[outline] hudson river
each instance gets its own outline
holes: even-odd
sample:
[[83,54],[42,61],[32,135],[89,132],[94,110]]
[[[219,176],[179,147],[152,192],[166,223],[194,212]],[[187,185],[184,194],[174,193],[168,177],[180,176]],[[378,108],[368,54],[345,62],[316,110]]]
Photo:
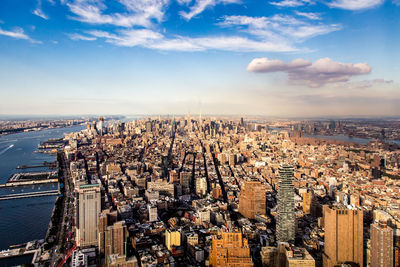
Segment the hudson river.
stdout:
[[[37,239],[44,239],[56,198],[56,196],[41,197],[9,200],[0,200],[0,250],[8,249],[10,245],[18,244]],[[55,161],[55,156],[41,153],[34,153],[39,143],[47,140],[51,138],[62,138],[63,134],[82,130],[86,126],[74,126],[72,127],[44,130],[36,132],[26,132],[0,136],[0,183],[6,183],[12,174],[16,172],[49,170],[45,168],[39,168],[20,170],[14,169],[18,166],[25,165],[38,165],[46,161]],[[0,188],[0,195],[19,193],[19,192],[40,191],[57,189],[57,184],[48,184],[44,185],[28,186],[12,188]],[[4,266],[23,263],[30,259],[23,257],[7,260],[0,260],[0,266]]]

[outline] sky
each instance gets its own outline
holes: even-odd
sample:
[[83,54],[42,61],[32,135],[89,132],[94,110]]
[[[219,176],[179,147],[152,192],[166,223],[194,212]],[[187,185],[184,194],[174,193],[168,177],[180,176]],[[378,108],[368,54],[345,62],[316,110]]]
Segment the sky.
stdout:
[[0,5],[0,114],[39,114],[43,115],[94,114],[197,114],[203,114],[262,115],[276,117],[400,116],[400,0],[170,0],[1,0]]

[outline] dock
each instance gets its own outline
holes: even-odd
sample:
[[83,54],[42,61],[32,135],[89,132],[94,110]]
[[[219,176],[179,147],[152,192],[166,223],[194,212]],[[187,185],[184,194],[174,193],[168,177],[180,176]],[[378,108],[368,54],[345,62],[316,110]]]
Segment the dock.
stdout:
[[24,249],[26,248],[18,248],[14,249],[9,249],[1,251],[0,252],[0,259],[2,259],[14,257],[26,255],[30,254],[34,254],[40,251],[38,250],[40,249],[28,250]]
[[17,173],[13,174],[11,178],[8,181],[8,183],[15,182],[21,182],[38,180],[42,180],[51,179],[57,177],[57,172],[55,171],[50,171],[44,172],[46,171],[42,172],[35,172]]
[[15,182],[8,182],[5,184],[0,184],[0,188],[15,187],[20,186],[33,185],[42,184],[53,183],[57,183],[58,181],[58,179],[43,179],[41,180],[34,180]]
[[45,196],[58,195],[60,191],[56,190],[46,190],[48,191],[31,192],[14,194],[4,195],[0,195],[0,201],[3,200],[8,200],[25,198],[40,197]]

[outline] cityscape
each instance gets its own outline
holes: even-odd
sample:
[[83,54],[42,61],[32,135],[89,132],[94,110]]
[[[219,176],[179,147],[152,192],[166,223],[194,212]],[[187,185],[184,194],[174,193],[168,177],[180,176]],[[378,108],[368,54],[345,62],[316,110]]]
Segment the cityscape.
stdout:
[[400,0],[1,0],[0,6],[0,267],[163,267],[400,267],[400,52]]

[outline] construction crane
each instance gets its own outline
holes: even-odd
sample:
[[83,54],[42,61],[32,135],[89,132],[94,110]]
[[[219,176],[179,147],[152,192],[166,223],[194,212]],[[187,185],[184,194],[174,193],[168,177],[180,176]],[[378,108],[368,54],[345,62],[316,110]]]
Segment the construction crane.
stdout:
[[82,237],[68,252],[66,256],[65,256],[63,260],[57,267],[62,267],[63,265],[68,259],[72,254],[73,252],[77,247],[82,240]]

